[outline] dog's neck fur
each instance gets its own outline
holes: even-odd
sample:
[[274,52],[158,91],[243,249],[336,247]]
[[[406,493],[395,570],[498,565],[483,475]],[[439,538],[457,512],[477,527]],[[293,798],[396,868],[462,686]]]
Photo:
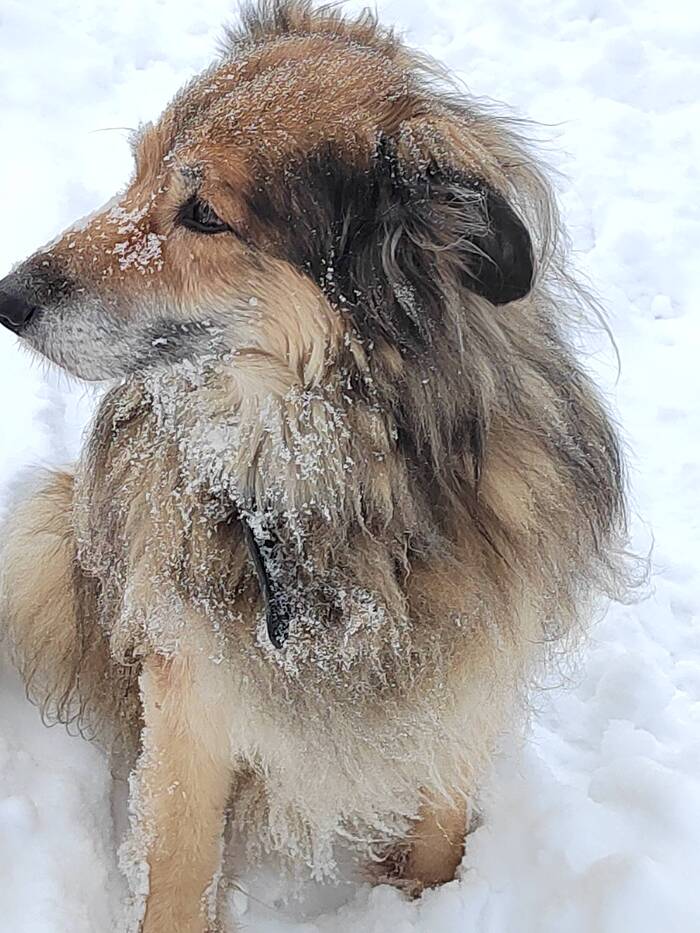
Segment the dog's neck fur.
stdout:
[[[618,495],[614,440],[602,410],[581,374],[547,348],[552,385],[542,378],[548,369],[524,369],[515,401],[520,421],[495,412],[506,403],[497,397],[476,416],[469,367],[479,367],[476,344],[460,367],[441,367],[438,355],[430,367],[392,356],[390,348],[373,346],[370,366],[358,347],[338,346],[312,382],[256,383],[256,375],[285,369],[257,353],[176,365],[127,379],[104,398],[78,477],[78,518],[81,562],[114,597],[110,613],[120,613],[134,578],[141,580],[140,603],[187,600],[224,616],[243,587],[259,633],[264,630],[260,587],[240,520],[245,521],[259,547],[264,547],[269,582],[282,591],[297,634],[326,633],[328,644],[359,627],[375,626],[375,654],[387,645],[407,647],[411,583],[425,566],[450,568],[459,578],[444,612],[458,617],[475,596],[460,567],[473,565],[494,590],[486,600],[491,610],[477,624],[511,626],[512,594],[528,588],[542,602],[543,626],[553,636],[567,630],[582,607],[581,592],[613,589],[615,570],[609,549],[611,508],[606,497]],[[573,402],[565,409],[555,400],[560,369],[566,368]],[[591,421],[587,434],[600,440],[581,451],[581,431],[571,415]],[[560,520],[564,500],[572,512],[568,524]],[[603,489],[593,481],[598,474],[609,478]],[[455,371],[461,383],[448,381]]]
[[[255,562],[246,543],[246,525],[260,549],[273,594],[293,623],[293,635],[330,629],[345,632],[364,626],[403,628],[407,618],[406,599],[399,578],[408,568],[407,547],[420,526],[408,488],[409,476],[398,460],[389,414],[343,394],[343,376],[337,372],[329,383],[251,398],[243,395],[240,373],[226,361],[212,360],[198,366],[183,364],[126,380],[103,400],[78,478],[81,561],[88,571],[113,577],[106,589],[128,591],[133,574],[150,579],[163,594],[173,588],[211,604],[210,592],[222,587],[222,565],[228,578],[251,579]],[[144,541],[144,510],[152,504],[158,503],[149,539]],[[107,548],[122,548],[122,561],[110,561]],[[177,556],[200,548],[198,563]],[[368,548],[373,554],[371,581],[366,576]]]

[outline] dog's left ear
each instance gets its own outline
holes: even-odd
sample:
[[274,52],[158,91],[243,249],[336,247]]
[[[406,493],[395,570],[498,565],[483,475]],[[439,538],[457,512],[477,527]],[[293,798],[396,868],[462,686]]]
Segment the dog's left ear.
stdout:
[[534,280],[534,259],[531,237],[524,223],[504,195],[480,178],[433,158],[407,158],[391,140],[382,139],[377,149],[376,170],[381,174],[389,172],[392,183],[388,193],[394,203],[394,219],[400,232],[435,258],[437,264],[444,260],[461,274],[464,286],[497,306],[521,299],[529,293]]
[[[333,197],[335,216],[342,219],[342,231],[334,243],[334,278],[326,283],[346,297],[363,331],[383,331],[399,345],[421,348],[431,343],[445,319],[447,304],[468,314],[468,304],[459,298],[472,292],[498,307],[525,297],[532,288],[535,272],[532,240],[523,220],[502,193],[474,174],[461,170],[445,160],[426,156],[385,136],[381,138],[366,176],[349,173],[346,182],[335,182]],[[344,178],[337,165],[331,169],[335,178]]]
[[533,247],[526,226],[503,192],[460,166],[469,164],[468,158],[449,160],[438,141],[439,134],[425,129],[409,141],[399,133],[378,137],[368,164],[329,142],[286,166],[281,176],[268,172],[249,195],[251,216],[267,231],[268,241],[282,257],[302,269],[355,318],[359,330],[370,338],[381,333],[401,347],[419,349],[431,344],[444,320],[448,301],[454,310],[468,312],[466,296],[474,293],[498,307],[525,297],[531,289],[534,276]]
[[435,249],[453,251],[453,261],[462,267],[465,286],[497,306],[524,298],[531,291],[534,275],[534,262],[531,238],[523,222],[503,196],[476,178],[441,178],[438,171],[437,176],[427,180],[425,236],[432,236]]

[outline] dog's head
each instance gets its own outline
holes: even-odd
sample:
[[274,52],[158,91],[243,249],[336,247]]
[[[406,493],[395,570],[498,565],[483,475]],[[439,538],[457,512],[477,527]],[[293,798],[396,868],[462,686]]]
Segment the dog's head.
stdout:
[[[137,374],[108,395],[84,461],[101,494],[88,501],[94,526],[112,528],[112,499],[130,486],[120,471],[148,463],[157,490],[173,505],[171,463],[187,466],[176,476],[187,496],[205,495],[212,523],[226,531],[233,515],[249,520],[244,530],[268,611],[268,627],[274,644],[283,643],[289,618],[315,593],[319,607],[354,626],[350,599],[331,611],[332,595],[351,592],[356,577],[392,620],[403,619],[408,563],[462,555],[480,581],[488,571],[496,589],[545,593],[543,611],[574,614],[586,573],[594,587],[615,576],[606,551],[613,526],[624,523],[624,483],[618,444],[604,410],[562,336],[561,314],[587,305],[571,276],[560,274],[556,210],[547,183],[507,126],[468,97],[448,92],[436,69],[378,26],[370,14],[350,22],[334,9],[313,10],[308,0],[257,0],[215,65],[183,90],[155,125],[145,127],[135,142],[136,170],[129,187],[110,204],[21,265],[0,283],[0,319],[36,350],[85,379],[108,379]],[[192,560],[191,592],[229,574],[200,574],[201,562]],[[111,455],[130,440],[147,448],[145,459]],[[143,422],[125,416],[131,391],[143,401]],[[173,572],[182,575],[189,559],[184,545]],[[94,518],[93,502],[104,502],[104,522]],[[298,557],[307,544],[313,560]]]
[[534,279],[531,239],[514,203],[511,173],[520,157],[487,119],[432,89],[430,70],[368,17],[350,24],[334,12],[315,12],[304,2],[282,2],[247,10],[243,29],[231,34],[224,57],[182,91],[156,124],[143,128],[134,143],[136,170],[127,190],[102,209],[25,262],[0,283],[0,320],[48,358],[87,380],[112,378],[160,364],[207,355],[233,355],[268,391],[317,381],[331,350],[352,337],[369,348],[381,342],[404,356],[419,354],[444,335],[445,304],[459,296],[466,315],[470,299],[498,307],[526,296]]

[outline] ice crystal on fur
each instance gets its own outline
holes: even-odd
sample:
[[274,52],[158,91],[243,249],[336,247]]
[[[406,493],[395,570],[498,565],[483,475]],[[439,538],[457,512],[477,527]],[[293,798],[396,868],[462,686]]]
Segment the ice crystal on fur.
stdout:
[[153,262],[156,269],[162,268],[162,243],[165,238],[151,232],[141,238],[134,241],[125,241],[115,245],[114,252],[118,255],[120,269],[125,270],[134,265],[144,273]]

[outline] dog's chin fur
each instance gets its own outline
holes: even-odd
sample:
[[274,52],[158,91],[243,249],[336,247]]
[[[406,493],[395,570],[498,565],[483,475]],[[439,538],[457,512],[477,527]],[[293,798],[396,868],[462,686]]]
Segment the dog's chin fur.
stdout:
[[[624,478],[617,439],[604,406],[568,346],[562,327],[586,307],[586,299],[565,273],[551,192],[505,124],[433,89],[425,94],[442,121],[466,108],[479,143],[481,175],[515,197],[538,254],[536,279],[527,294],[501,307],[475,293],[444,223],[413,233],[411,249],[431,252],[397,305],[397,290],[373,288],[371,305],[345,308],[326,281],[316,283],[314,323],[296,350],[279,300],[280,342],[165,366],[127,377],[102,400],[75,476],[53,476],[36,496],[17,510],[9,526],[2,561],[3,622],[31,694],[50,716],[120,740],[122,751],[136,749],[141,722],[137,682],[141,658],[200,651],[226,673],[233,756],[239,764],[231,820],[247,834],[253,852],[277,849],[319,874],[334,872],[334,842],[340,837],[375,857],[391,839],[403,839],[425,798],[475,795],[500,733],[523,722],[528,690],[552,651],[565,656],[604,595],[618,595],[625,583],[620,553],[625,533]],[[269,644],[259,583],[245,541],[243,521],[268,543],[268,572],[291,620],[288,641],[280,651]],[[299,4],[284,6],[288,31],[344,34],[337,14],[313,14]],[[366,20],[348,34],[408,69],[415,65],[408,52]],[[281,13],[250,21],[239,55],[281,35]],[[456,116],[439,158],[462,160],[471,143]],[[289,225],[274,247],[277,262],[291,262]],[[401,255],[385,249],[383,267],[388,277]]]

